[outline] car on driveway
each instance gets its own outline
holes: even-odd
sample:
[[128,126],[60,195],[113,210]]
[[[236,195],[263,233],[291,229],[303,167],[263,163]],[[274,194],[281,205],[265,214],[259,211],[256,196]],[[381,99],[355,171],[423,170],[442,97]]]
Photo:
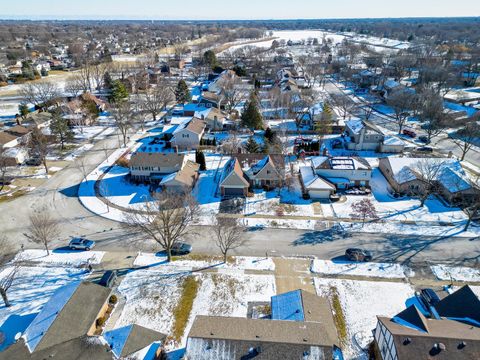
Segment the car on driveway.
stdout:
[[439,301],[440,303],[440,299],[434,290],[430,288],[426,288],[421,290],[420,297],[422,301],[425,305],[428,310],[432,305],[434,307]]
[[422,146],[424,147],[419,147],[415,150],[418,152],[426,152],[430,153],[433,152],[433,148],[428,146]]
[[98,284],[105,287],[109,288],[113,288],[112,287],[117,277],[117,274],[115,270],[106,270],[101,279],[99,280]]
[[73,250],[83,250],[88,251],[92,249],[95,245],[95,241],[90,240],[83,238],[74,238],[70,241],[69,246],[69,248]]
[[185,255],[189,254],[192,250],[192,245],[189,244],[184,242],[178,242],[174,244],[171,249],[171,254],[175,256],[176,255]]
[[372,260],[372,255],[370,251],[362,249],[356,248],[350,248],[345,251],[345,256],[348,260],[352,261],[363,262],[367,262]]

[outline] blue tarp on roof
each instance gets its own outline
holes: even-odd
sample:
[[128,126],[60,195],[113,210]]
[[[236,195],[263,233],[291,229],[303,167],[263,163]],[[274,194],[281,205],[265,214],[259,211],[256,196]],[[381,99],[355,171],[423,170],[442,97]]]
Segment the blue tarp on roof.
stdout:
[[290,292],[274,296],[271,299],[272,319],[275,320],[304,321],[304,312],[301,294],[300,290]]

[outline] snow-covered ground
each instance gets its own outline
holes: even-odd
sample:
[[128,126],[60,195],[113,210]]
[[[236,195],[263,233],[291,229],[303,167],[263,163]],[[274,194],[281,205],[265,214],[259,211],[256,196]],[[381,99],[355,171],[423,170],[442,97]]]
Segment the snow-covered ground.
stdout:
[[[82,280],[88,273],[84,270],[61,267],[20,267],[19,271],[12,286],[8,292],[8,297],[11,303],[11,307],[5,308],[2,303],[0,307],[0,332],[4,334],[6,338],[5,342],[0,345],[0,350],[14,342],[15,335],[20,332],[23,332],[33,320],[42,307],[50,298],[56,290],[62,286],[74,281]],[[8,275],[13,268],[7,266],[0,274],[0,279]]]
[[[182,290],[182,284],[186,276],[194,276],[200,285],[184,334],[187,334],[196,315],[217,315],[246,317],[249,301],[269,301],[271,296],[275,294],[275,281],[273,275],[247,275],[242,272],[222,273],[193,273],[176,262],[168,266],[157,266],[153,268],[132,271],[128,273],[118,288],[119,294],[127,299],[121,314],[114,327],[119,327],[134,323],[152,328],[163,333],[171,334],[173,329],[174,321],[172,314],[180,299]],[[179,344],[170,344],[170,348],[177,347]],[[186,340],[184,335],[182,343]]]
[[52,250],[48,256],[45,250],[29,249],[18,253],[13,261],[27,261],[42,264],[60,266],[81,267],[88,264],[95,265],[100,263],[105,253],[102,251],[84,251],[62,250]]
[[333,261],[316,259],[312,261],[311,271],[315,273],[333,275],[347,275],[371,277],[390,278],[402,278],[414,276],[414,272],[406,266],[392,263],[379,263],[369,262],[363,263],[340,260]]
[[318,295],[332,297],[333,289],[337,292],[342,308],[345,319],[348,334],[347,345],[343,352],[346,359],[368,359],[368,357],[361,348],[365,348],[373,340],[372,331],[376,326],[376,315],[391,317],[403,310],[412,303],[416,301],[414,297],[414,290],[409,284],[392,282],[380,282],[360,281],[314,278],[316,290]]
[[433,265],[430,267],[433,273],[438,279],[442,280],[465,281],[480,282],[480,269],[465,267],[458,267],[443,265]]
[[139,253],[134,262],[134,266],[141,267],[147,267],[155,269],[159,266],[170,266],[190,269],[210,267],[214,267],[220,269],[251,270],[256,270],[275,271],[275,264],[271,258],[259,257],[250,257],[240,256],[230,257],[234,260],[223,264],[221,260],[215,258],[202,260],[179,260],[175,261],[170,264],[166,264],[167,258],[164,254],[144,253]]

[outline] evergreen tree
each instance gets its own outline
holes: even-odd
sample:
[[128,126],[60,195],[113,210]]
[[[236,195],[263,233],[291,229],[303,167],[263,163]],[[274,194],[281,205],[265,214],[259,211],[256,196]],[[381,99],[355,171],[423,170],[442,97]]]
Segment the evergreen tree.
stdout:
[[112,89],[113,85],[113,81],[109,72],[105,72],[105,73],[103,77],[103,85],[105,89],[110,90]]
[[49,74],[47,70],[43,67],[42,66],[41,72],[41,76],[44,77],[48,76]]
[[247,153],[259,153],[260,151],[260,147],[253,137],[250,137],[245,144],[245,146],[244,146]]
[[110,101],[114,103],[119,103],[127,99],[128,97],[128,92],[124,84],[119,80],[114,80],[116,81],[113,81],[110,98]]
[[19,113],[22,118],[23,119],[25,120],[27,115],[28,115],[30,111],[27,105],[23,103],[20,103],[18,107]]
[[195,162],[200,165],[200,171],[205,171],[206,169],[206,163],[205,156],[203,152],[199,150],[197,150],[195,156]]
[[74,134],[70,128],[67,120],[63,118],[59,113],[54,113],[52,119],[50,123],[50,130],[52,134],[56,136],[61,145],[61,149],[64,149],[65,142],[73,140]]
[[203,58],[203,60],[205,64],[209,65],[212,70],[217,64],[217,60],[215,52],[212,50],[208,50],[204,53]]
[[245,105],[245,108],[242,114],[242,124],[246,127],[253,129],[263,129],[263,118],[259,110],[258,101],[256,96],[253,91]]
[[26,61],[22,61],[22,70],[21,68],[22,73],[22,77],[29,80],[33,80],[35,79],[35,75],[34,70],[32,66],[30,61],[24,60]]
[[267,141],[271,143],[274,143],[276,140],[276,136],[275,132],[272,131],[270,127],[266,127],[268,128],[265,131],[264,136]]
[[191,98],[190,92],[186,83],[183,79],[179,81],[175,90],[175,97],[177,102],[180,103],[184,104],[190,102]]

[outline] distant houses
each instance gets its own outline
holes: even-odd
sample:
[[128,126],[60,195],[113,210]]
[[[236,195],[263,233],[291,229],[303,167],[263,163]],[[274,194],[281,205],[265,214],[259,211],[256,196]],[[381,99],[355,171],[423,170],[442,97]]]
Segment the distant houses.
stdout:
[[361,151],[376,151],[384,153],[399,153],[403,152],[405,146],[404,142],[397,138],[386,136],[383,133],[378,127],[366,121],[360,120],[350,120],[345,122],[346,146],[348,150]]

